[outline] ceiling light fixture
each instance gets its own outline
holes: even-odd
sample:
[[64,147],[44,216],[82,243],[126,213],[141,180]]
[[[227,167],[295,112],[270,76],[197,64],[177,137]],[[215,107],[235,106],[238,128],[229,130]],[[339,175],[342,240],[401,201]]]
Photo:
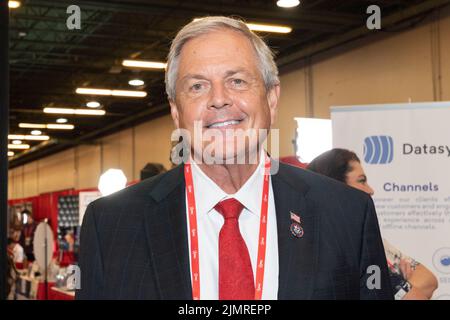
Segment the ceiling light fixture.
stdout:
[[142,68],[149,69],[165,69],[167,64],[163,62],[152,61],[138,60],[122,60],[122,65],[126,67]]
[[133,79],[129,81],[128,84],[132,86],[140,86],[144,85],[144,81],[139,79]]
[[14,152],[12,151],[8,151],[7,155],[10,157],[14,156]]
[[46,127],[48,129],[66,130],[70,130],[74,129],[74,125],[70,124],[47,124]]
[[70,124],[44,124],[24,123],[19,123],[19,127],[22,128],[29,128],[48,129],[53,129],[70,130],[74,129],[74,125]]
[[39,130],[32,130],[31,133],[31,135],[37,136],[42,134],[43,133]]
[[18,145],[12,144],[8,144],[8,149],[18,149],[23,150],[28,149],[31,147],[27,144],[22,144]]
[[95,101],[89,101],[91,102],[87,102],[86,105],[87,107],[92,108],[97,108],[101,106],[101,104],[99,102]]
[[284,34],[292,32],[292,28],[287,26],[273,25],[259,24],[251,23],[247,23],[247,27],[248,26],[250,30],[255,31],[265,32],[278,33],[282,33]]
[[141,91],[119,90],[101,89],[91,88],[77,88],[76,91],[77,94],[96,95],[114,96],[135,97],[146,97],[147,93],[145,91]]
[[58,118],[56,121],[56,122],[61,124],[66,123],[69,121],[65,118]]
[[[8,134],[8,139],[13,140],[13,139],[22,140],[27,140],[42,141],[49,140],[49,136],[45,135],[38,135],[40,136],[32,135],[22,135],[10,134],[9,136]],[[12,143],[14,144],[14,140]]]
[[22,128],[28,128],[45,129],[46,127],[46,125],[44,124],[40,124],[24,123],[19,123],[19,127]]
[[286,8],[290,8],[298,6],[300,3],[300,1],[298,0],[278,0],[277,2],[277,6],[280,7]]
[[[290,33],[292,30],[292,28],[287,26],[277,25],[260,24],[256,23],[246,23],[247,26],[250,30],[255,31],[263,32],[280,33],[287,34],[285,33]],[[194,21],[198,21],[202,19],[203,18],[195,18]]]
[[20,7],[21,6],[21,2],[19,1],[14,1],[10,0],[12,1],[8,1],[8,7],[11,9],[15,9]]
[[13,139],[12,144],[17,145],[18,145],[22,144],[22,141],[20,140],[14,140]]
[[44,113],[59,114],[63,114],[84,115],[97,115],[101,116],[106,114],[106,111],[104,110],[81,109],[61,108],[50,108],[48,107],[43,109]]

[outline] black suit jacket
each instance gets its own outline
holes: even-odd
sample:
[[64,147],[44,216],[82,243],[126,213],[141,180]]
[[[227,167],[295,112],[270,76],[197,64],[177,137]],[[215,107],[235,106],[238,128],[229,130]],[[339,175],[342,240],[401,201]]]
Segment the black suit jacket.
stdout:
[[[371,198],[362,192],[330,179],[301,169],[280,163],[278,173],[272,176],[272,185],[275,199],[279,250],[279,299],[393,299],[383,247],[375,211]],[[81,232],[80,264],[81,272],[81,289],[76,292],[76,299],[192,299],[185,205],[185,187],[183,165],[90,204],[85,215]],[[290,231],[291,220],[290,211],[300,214],[305,235],[301,238],[295,238]],[[368,282],[380,284],[380,289],[368,289],[366,282],[371,273],[366,270],[371,265],[379,266],[378,280]]]

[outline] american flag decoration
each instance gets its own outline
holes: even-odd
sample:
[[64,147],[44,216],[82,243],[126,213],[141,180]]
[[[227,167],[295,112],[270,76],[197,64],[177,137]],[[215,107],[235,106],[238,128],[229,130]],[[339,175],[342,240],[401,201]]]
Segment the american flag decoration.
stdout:
[[290,210],[290,214],[291,220],[296,222],[300,224],[301,222],[300,216],[295,213],[291,211]]
[[292,222],[290,228],[291,233],[294,237],[298,238],[302,238],[304,235],[304,230],[301,225],[301,221],[300,216],[296,214],[291,211],[290,213],[291,221]]

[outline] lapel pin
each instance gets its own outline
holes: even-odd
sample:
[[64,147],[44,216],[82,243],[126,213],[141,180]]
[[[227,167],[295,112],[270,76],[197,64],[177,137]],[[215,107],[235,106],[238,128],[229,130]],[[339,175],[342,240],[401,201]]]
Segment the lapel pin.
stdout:
[[304,231],[301,225],[301,221],[300,216],[296,214],[291,211],[290,213],[291,217],[291,224],[290,229],[291,233],[294,237],[299,238],[303,237],[304,233]]

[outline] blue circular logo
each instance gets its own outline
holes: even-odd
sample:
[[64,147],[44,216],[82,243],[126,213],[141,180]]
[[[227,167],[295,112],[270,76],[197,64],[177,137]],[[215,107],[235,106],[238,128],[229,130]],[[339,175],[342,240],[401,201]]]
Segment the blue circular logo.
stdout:
[[444,247],[439,249],[434,253],[433,258],[433,264],[436,269],[440,272],[446,274],[450,274],[450,248],[446,247]]

